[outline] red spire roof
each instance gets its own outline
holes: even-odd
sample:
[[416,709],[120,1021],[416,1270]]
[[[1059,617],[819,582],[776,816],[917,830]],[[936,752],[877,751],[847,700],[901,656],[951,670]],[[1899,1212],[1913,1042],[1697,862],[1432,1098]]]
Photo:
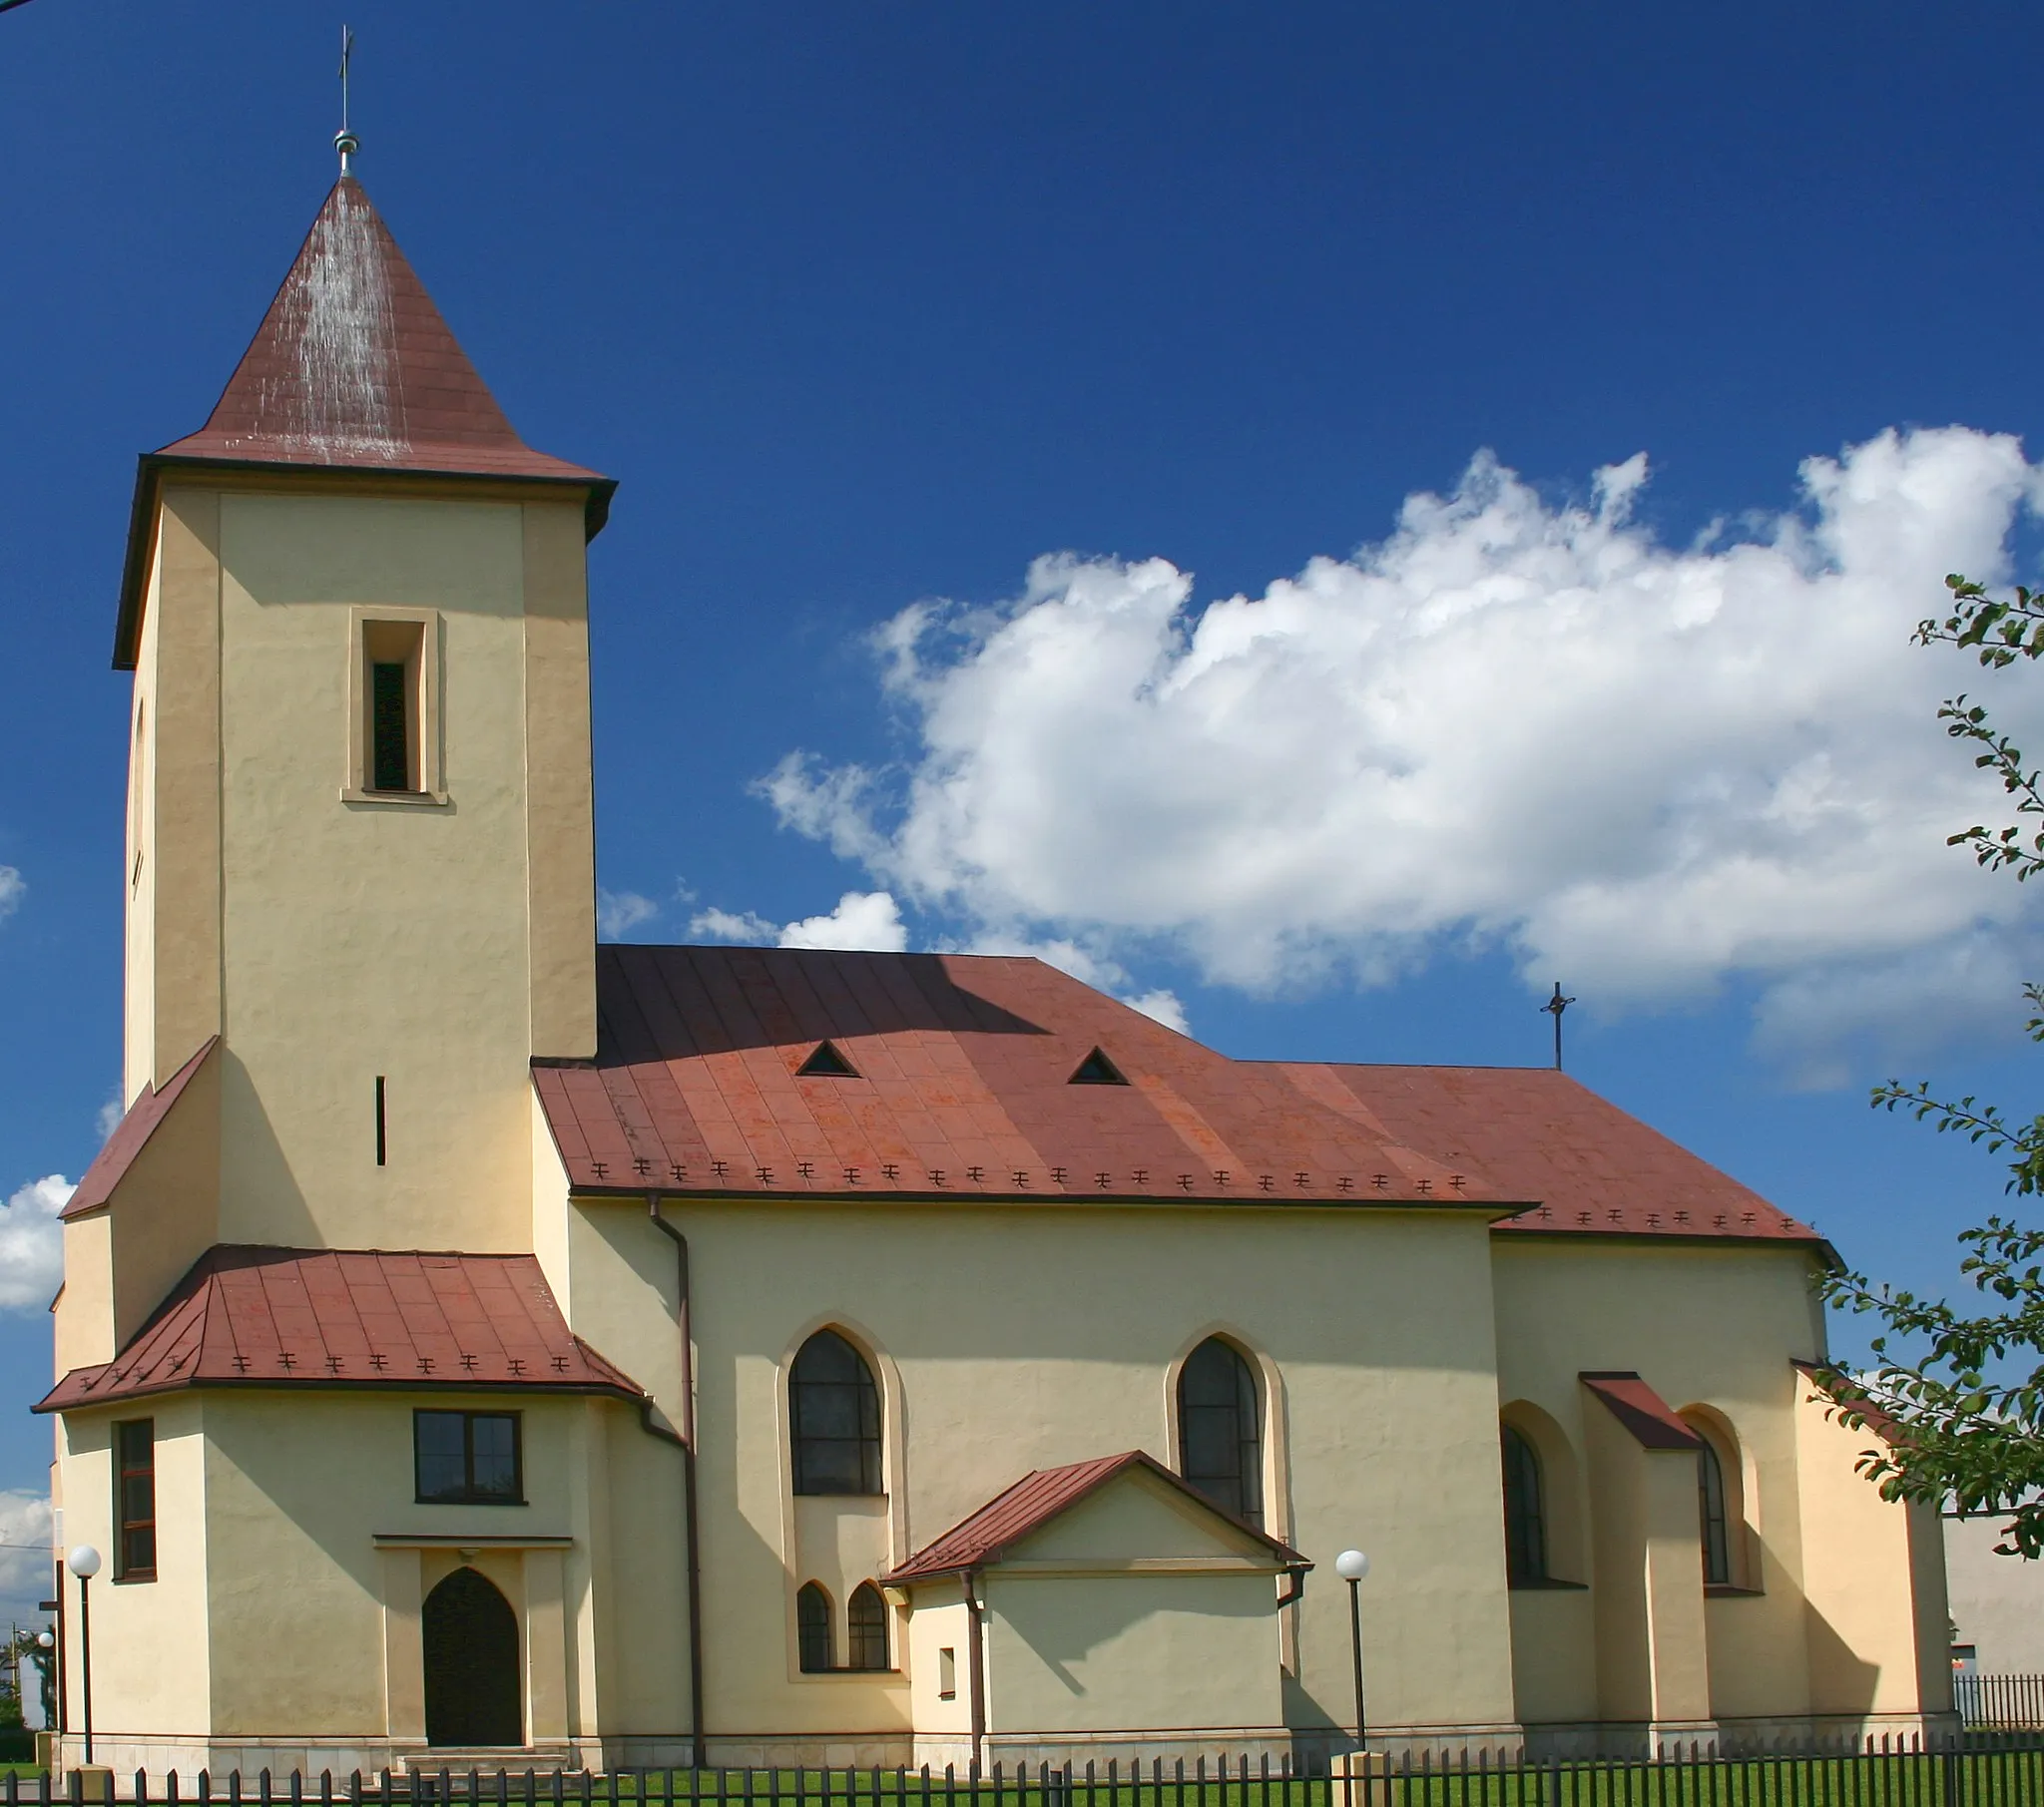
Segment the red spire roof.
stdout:
[[251,345],[203,429],[162,449],[167,457],[595,481],[599,474],[526,447],[460,346],[358,183],[343,175],[330,193]]
[[329,194],[253,341],[203,429],[140,459],[115,635],[114,668],[134,670],[157,499],[165,471],[184,465],[274,466],[484,478],[574,486],[583,494],[587,536],[602,531],[616,483],[596,472],[526,447],[471,363],[356,180],[344,173]]

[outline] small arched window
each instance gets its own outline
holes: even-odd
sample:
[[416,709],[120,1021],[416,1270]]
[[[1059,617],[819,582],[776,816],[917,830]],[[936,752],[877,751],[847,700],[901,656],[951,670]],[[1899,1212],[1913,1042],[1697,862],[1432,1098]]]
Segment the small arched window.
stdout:
[[1178,1397],[1183,1478],[1219,1506],[1260,1528],[1263,1522],[1261,1427],[1257,1383],[1248,1363],[1232,1345],[1215,1336],[1200,1344],[1186,1359],[1179,1378]]
[[791,1367],[790,1391],[793,1491],[798,1495],[875,1495],[882,1494],[879,1397],[869,1368],[859,1352],[838,1332],[819,1329],[801,1346]]
[[886,1609],[882,1596],[871,1581],[860,1583],[850,1596],[847,1605],[848,1665],[851,1670],[882,1671],[889,1667]]
[[1725,1479],[1720,1455],[1709,1437],[1699,1433],[1698,1465],[1700,1530],[1705,1584],[1726,1586],[1732,1583],[1731,1546]]
[[798,1660],[800,1670],[805,1673],[828,1672],[832,1667],[831,1605],[828,1595],[818,1583],[811,1581],[799,1588],[796,1601]]
[[1502,1429],[1502,1460],[1508,1584],[1515,1587],[1538,1585],[1548,1580],[1547,1533],[1540,1460],[1531,1440],[1508,1424]]

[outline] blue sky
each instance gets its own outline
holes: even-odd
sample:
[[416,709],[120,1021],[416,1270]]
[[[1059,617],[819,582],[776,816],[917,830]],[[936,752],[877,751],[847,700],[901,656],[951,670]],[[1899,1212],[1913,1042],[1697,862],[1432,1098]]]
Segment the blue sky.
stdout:
[[[593,559],[600,876],[624,934],[897,934],[909,946],[1043,946],[1238,1055],[1508,1063],[1545,1059],[1549,983],[1568,984],[1573,1071],[1897,1278],[1943,1279],[1951,1231],[2000,1199],[1991,1161],[1865,1109],[1865,1086],[1893,1072],[2025,1103],[2033,1073],[2014,985],[2044,965],[2028,900],[1971,874],[1939,836],[1992,810],[1931,713],[1972,672],[1904,642],[1952,563],[2033,578],[2039,252],[2031,84],[2044,34],[2032,8],[1031,4],[584,8],[350,0],[363,183],[527,441],[623,479]],[[0,155],[6,162],[0,529],[0,860],[20,881],[0,934],[0,1196],[89,1161],[117,1076],[125,681],[107,664],[133,457],[202,423],[331,181],[336,12],[277,0],[124,9],[42,0],[0,16]],[[46,1320],[27,1302],[0,1316],[0,1377],[24,1405],[46,1384]],[[0,1412],[0,1489],[41,1486],[44,1427]],[[1998,685],[2012,723],[2037,718],[2020,678]]]

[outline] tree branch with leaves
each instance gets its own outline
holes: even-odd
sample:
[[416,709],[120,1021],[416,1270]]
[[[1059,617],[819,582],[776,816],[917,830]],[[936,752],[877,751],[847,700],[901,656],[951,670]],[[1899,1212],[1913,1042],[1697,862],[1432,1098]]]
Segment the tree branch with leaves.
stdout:
[[[1946,1301],[1872,1282],[1858,1272],[1833,1271],[1819,1282],[1827,1303],[1878,1319],[1882,1329],[1871,1340],[1872,1366],[1860,1374],[1831,1369],[1821,1378],[1843,1423],[1880,1430],[1884,1443],[1861,1458],[1859,1469],[1890,1499],[1926,1502],[2008,1521],[2006,1549],[2032,1559],[2044,1554],[2044,1230],[1996,1214],[1961,1234],[1961,1270],[1987,1307],[1970,1315]],[[1974,766],[1995,776],[2019,820],[1999,829],[1976,824],[1948,837],[1948,845],[1970,849],[1979,866],[2024,880],[2044,870],[2044,775],[1971,697],[1960,693],[1937,710],[1949,736],[1974,747]],[[2044,658],[2044,592],[2017,587],[2010,599],[1994,599],[1979,583],[1948,576],[1952,613],[1920,622],[1913,639],[1921,646],[1947,645],[1973,653],[1989,672]],[[2044,1114],[2023,1121],[1970,1096],[1952,1102],[1896,1081],[1874,1088],[1873,1107],[1909,1115],[2006,1158],[2009,1193],[2023,1198],[2044,1191]],[[2028,1034],[2044,1043],[2044,987],[2030,983]]]

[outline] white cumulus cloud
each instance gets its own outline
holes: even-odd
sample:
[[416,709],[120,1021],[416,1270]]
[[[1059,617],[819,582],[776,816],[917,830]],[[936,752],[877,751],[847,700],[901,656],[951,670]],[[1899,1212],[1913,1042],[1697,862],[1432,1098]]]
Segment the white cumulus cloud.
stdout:
[[652,899],[630,890],[615,892],[599,888],[597,914],[600,937],[615,942],[633,928],[658,916],[662,907]]
[[48,1305],[63,1277],[61,1228],[56,1216],[74,1192],[76,1186],[61,1174],[50,1174],[20,1186],[0,1206],[0,1310],[40,1310]]
[[0,1490],[0,1598],[26,1619],[31,1618],[34,1601],[47,1594],[51,1583],[52,1552],[52,1514],[48,1497],[26,1490]]
[[788,923],[778,931],[778,946],[785,948],[832,949],[904,953],[909,940],[894,897],[885,891],[866,893],[852,891],[844,893],[833,911]]
[[778,926],[754,912],[737,913],[714,907],[700,911],[690,920],[690,933],[710,939],[750,945],[774,945],[785,948],[798,948],[901,952],[908,947],[907,931],[891,893],[844,892],[834,910]]
[[[1944,1017],[2020,1009],[2008,983],[2029,943],[2024,895],[1944,845],[1947,833],[1995,814],[1999,800],[1932,718],[1942,695],[1985,685],[1975,666],[1909,645],[1911,628],[1942,605],[1944,572],[2004,578],[2010,533],[2040,484],[2015,438],[1958,428],[1887,433],[1800,467],[1797,506],[1685,545],[1667,545],[1632,512],[1648,471],[1644,454],[1598,472],[1589,501],[1556,506],[1485,454],[1450,494],[1410,496],[1390,536],[1246,595],[1195,606],[1192,579],[1166,560],[1039,559],[1019,596],[996,608],[919,602],[881,630],[884,688],[913,733],[903,767],[883,773],[791,752],[762,784],[785,824],[828,842],[905,900],[1032,943],[1064,939],[1108,954],[1168,946],[1212,981],[1256,988],[1397,974],[1445,946],[1505,945],[1537,984],[1559,976],[1605,1003],[1677,1000],[1739,977],[1759,986],[1763,1039],[1786,1052],[1808,1040],[1907,1031],[1927,989]],[[2044,721],[2039,685],[2015,674],[1991,695],[2017,736]]]
[[27,891],[27,885],[17,868],[0,864],[0,920],[4,920],[18,908]]

